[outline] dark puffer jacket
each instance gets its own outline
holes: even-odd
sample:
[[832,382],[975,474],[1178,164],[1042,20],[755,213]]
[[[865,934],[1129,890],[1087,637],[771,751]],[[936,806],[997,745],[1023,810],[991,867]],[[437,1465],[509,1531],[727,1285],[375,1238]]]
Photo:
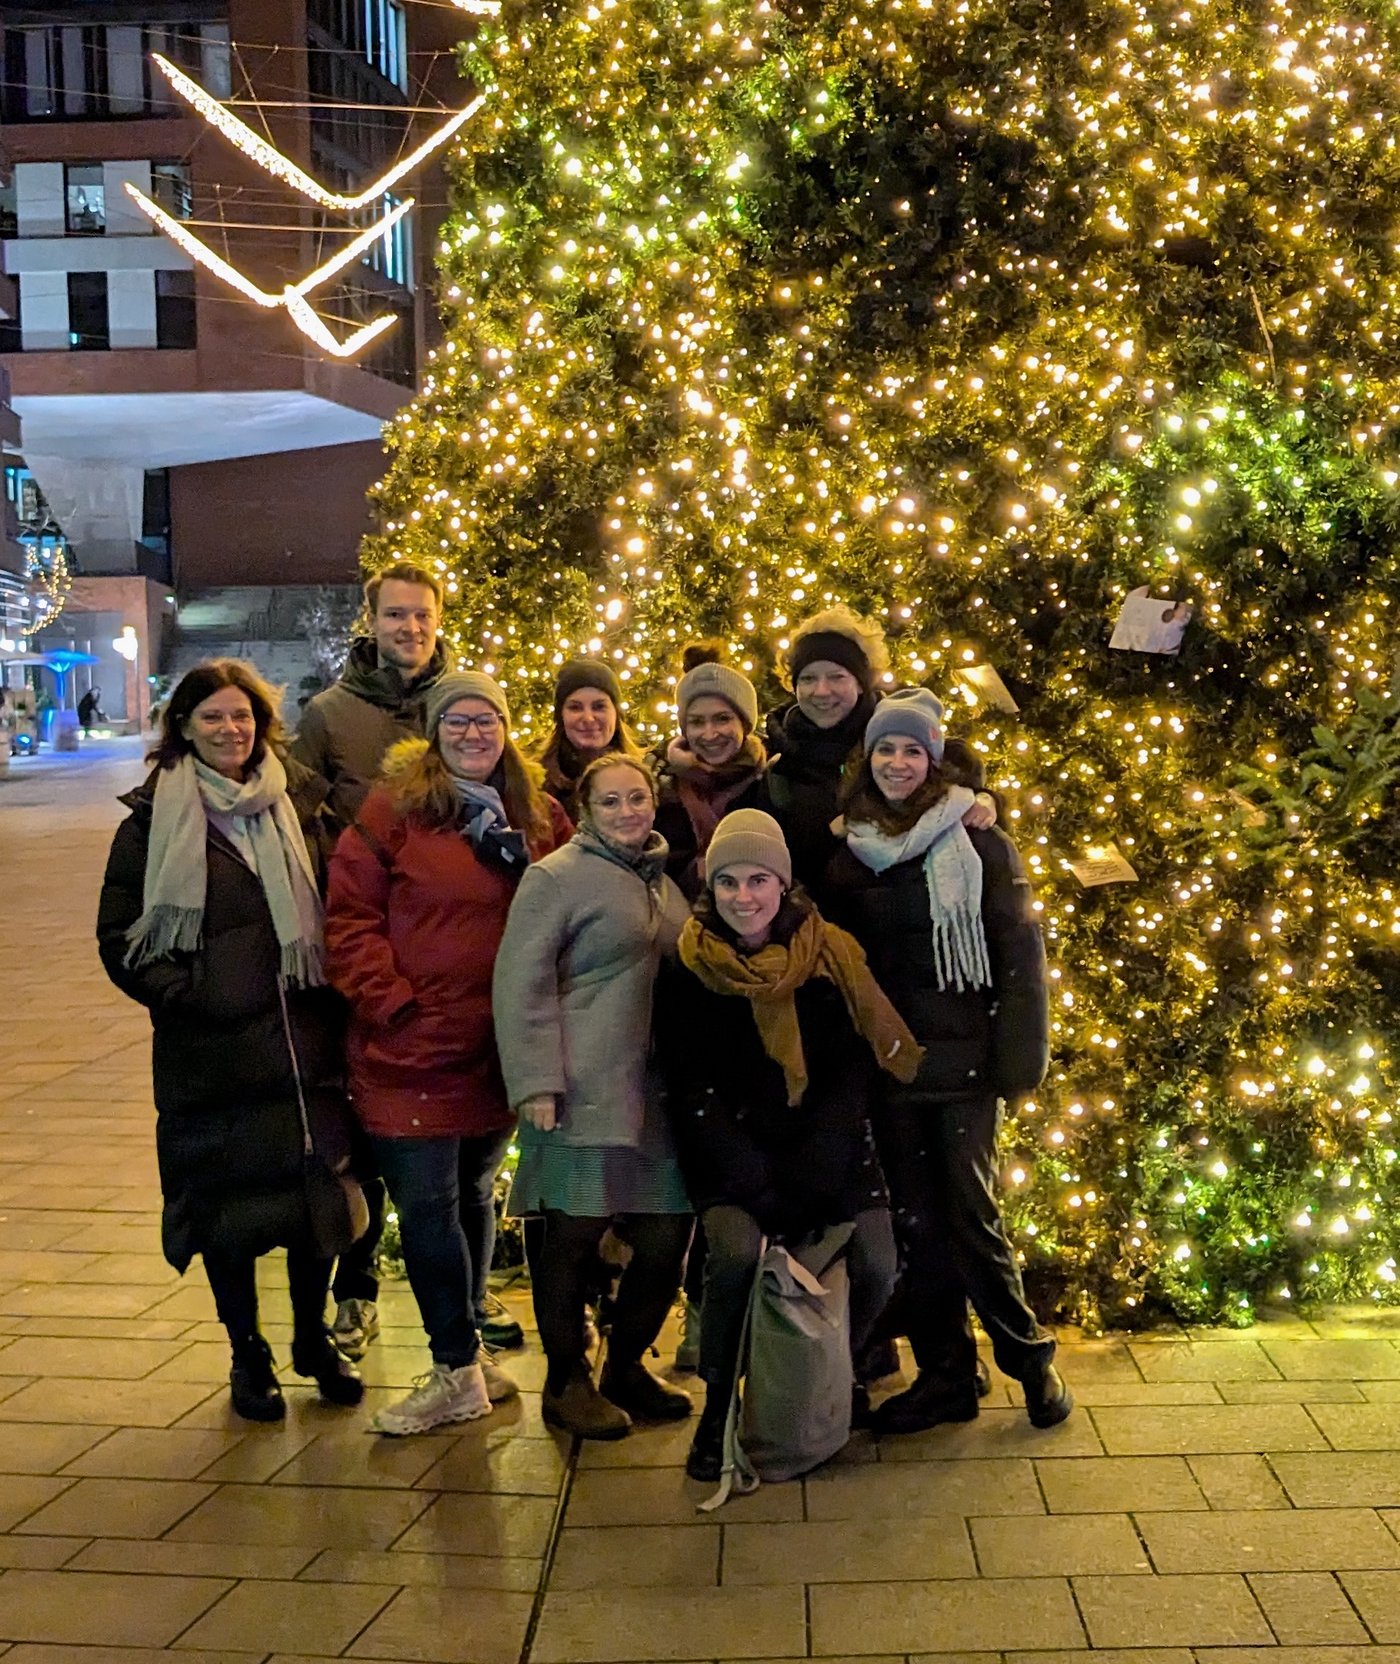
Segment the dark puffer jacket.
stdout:
[[935,973],[929,899],[923,858],[902,862],[877,875],[844,846],[828,869],[825,891],[827,915],[850,931],[864,947],[872,972],[926,1052],[916,1081],[900,1093],[942,1102],[993,1095],[1015,1100],[1035,1090],[1045,1073],[1048,1055],[1048,1018],[1045,956],[1029,883],[1015,846],[1003,832],[994,828],[968,832],[983,866],[982,913],[994,983],[991,989],[960,992],[939,989]]
[[850,714],[831,729],[822,730],[805,717],[794,701],[769,715],[765,743],[771,760],[766,779],[771,810],[782,826],[793,863],[794,877],[820,902],[824,901],[823,887],[828,866],[841,844],[831,827],[839,812],[838,799],[844,763],[863,740],[865,727],[875,707],[876,697],[865,695]]
[[[153,1074],[158,1162],[164,1203],[162,1238],[166,1259],[180,1271],[207,1245],[242,1253],[263,1252],[285,1239],[285,1222],[300,1210],[303,1143],[288,1032],[294,1042],[317,1151],[334,1166],[349,1155],[349,1117],[343,1089],[343,1009],[330,989],[286,990],[286,1024],[278,987],[279,948],[267,903],[254,873],[219,833],[209,828],[203,946],[195,952],[129,969],[127,932],[141,915],[155,778],[120,799],[131,812],[115,833],[102,886],[97,925],[99,956],[113,984],[149,1010],[153,1026]],[[289,791],[314,855],[324,783],[288,759]]]
[[440,640],[425,672],[407,686],[397,668],[378,665],[375,641],[361,638],[353,643],[340,681],[308,701],[290,751],[294,758],[325,781],[329,789],[328,807],[337,833],[352,823],[380,770],[387,751],[400,739],[423,736],[424,706],[428,692],[452,666],[451,656]]
[[657,1053],[666,1078],[668,1110],[689,1194],[697,1210],[728,1203],[750,1212],[766,1233],[794,1240],[824,1227],[853,1220],[859,1211],[889,1205],[869,1127],[879,1072],[871,1048],[854,1027],[838,988],[823,977],[812,977],[794,996],[809,1083],[800,1104],[789,1107],[783,1068],[765,1053],[749,999],[710,991],[682,965],[664,965],[657,986]]

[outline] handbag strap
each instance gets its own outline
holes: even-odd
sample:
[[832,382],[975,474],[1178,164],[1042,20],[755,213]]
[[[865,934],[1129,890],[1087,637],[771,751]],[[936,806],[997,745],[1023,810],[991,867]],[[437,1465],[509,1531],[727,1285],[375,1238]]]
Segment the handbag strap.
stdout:
[[303,1154],[309,1156],[315,1152],[304,1093],[300,1065],[292,1032],[284,988],[279,977],[278,982],[278,995],[283,1027],[291,1065],[303,1137]]

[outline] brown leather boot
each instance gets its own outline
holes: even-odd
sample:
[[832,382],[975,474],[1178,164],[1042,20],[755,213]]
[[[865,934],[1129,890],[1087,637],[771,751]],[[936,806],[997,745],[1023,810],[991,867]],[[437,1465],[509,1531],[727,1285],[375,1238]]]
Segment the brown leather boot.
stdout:
[[546,1384],[542,1397],[542,1414],[546,1424],[585,1439],[614,1440],[628,1436],[632,1426],[631,1418],[625,1411],[600,1394],[586,1365],[580,1363],[573,1366],[562,1388],[555,1392]]

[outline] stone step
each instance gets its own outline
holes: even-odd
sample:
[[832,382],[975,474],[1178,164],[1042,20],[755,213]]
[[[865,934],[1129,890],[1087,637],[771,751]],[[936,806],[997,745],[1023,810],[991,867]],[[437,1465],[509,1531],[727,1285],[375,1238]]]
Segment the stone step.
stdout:
[[[221,640],[294,641],[301,635],[298,618],[322,594],[322,587],[309,585],[251,586],[225,586],[194,591],[180,597],[177,622],[181,637],[202,642]],[[323,586],[341,604],[349,604],[358,594],[356,586]]]
[[173,678],[172,687],[188,671],[207,659],[225,657],[242,659],[252,664],[263,678],[282,691],[282,716],[285,724],[294,728],[300,713],[301,701],[310,695],[302,686],[303,679],[312,673],[311,648],[305,641],[254,641],[244,638],[206,636],[190,639],[181,635],[171,655],[167,672]]

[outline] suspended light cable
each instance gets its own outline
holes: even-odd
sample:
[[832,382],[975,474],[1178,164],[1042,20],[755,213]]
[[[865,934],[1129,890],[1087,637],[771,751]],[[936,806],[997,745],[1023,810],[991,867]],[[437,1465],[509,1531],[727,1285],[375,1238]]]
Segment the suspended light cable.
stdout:
[[486,102],[481,94],[433,131],[420,145],[358,194],[349,196],[327,190],[295,163],[159,53],[152,53],[152,59],[177,92],[227,140],[266,171],[321,206],[351,212],[372,203],[452,137]]

